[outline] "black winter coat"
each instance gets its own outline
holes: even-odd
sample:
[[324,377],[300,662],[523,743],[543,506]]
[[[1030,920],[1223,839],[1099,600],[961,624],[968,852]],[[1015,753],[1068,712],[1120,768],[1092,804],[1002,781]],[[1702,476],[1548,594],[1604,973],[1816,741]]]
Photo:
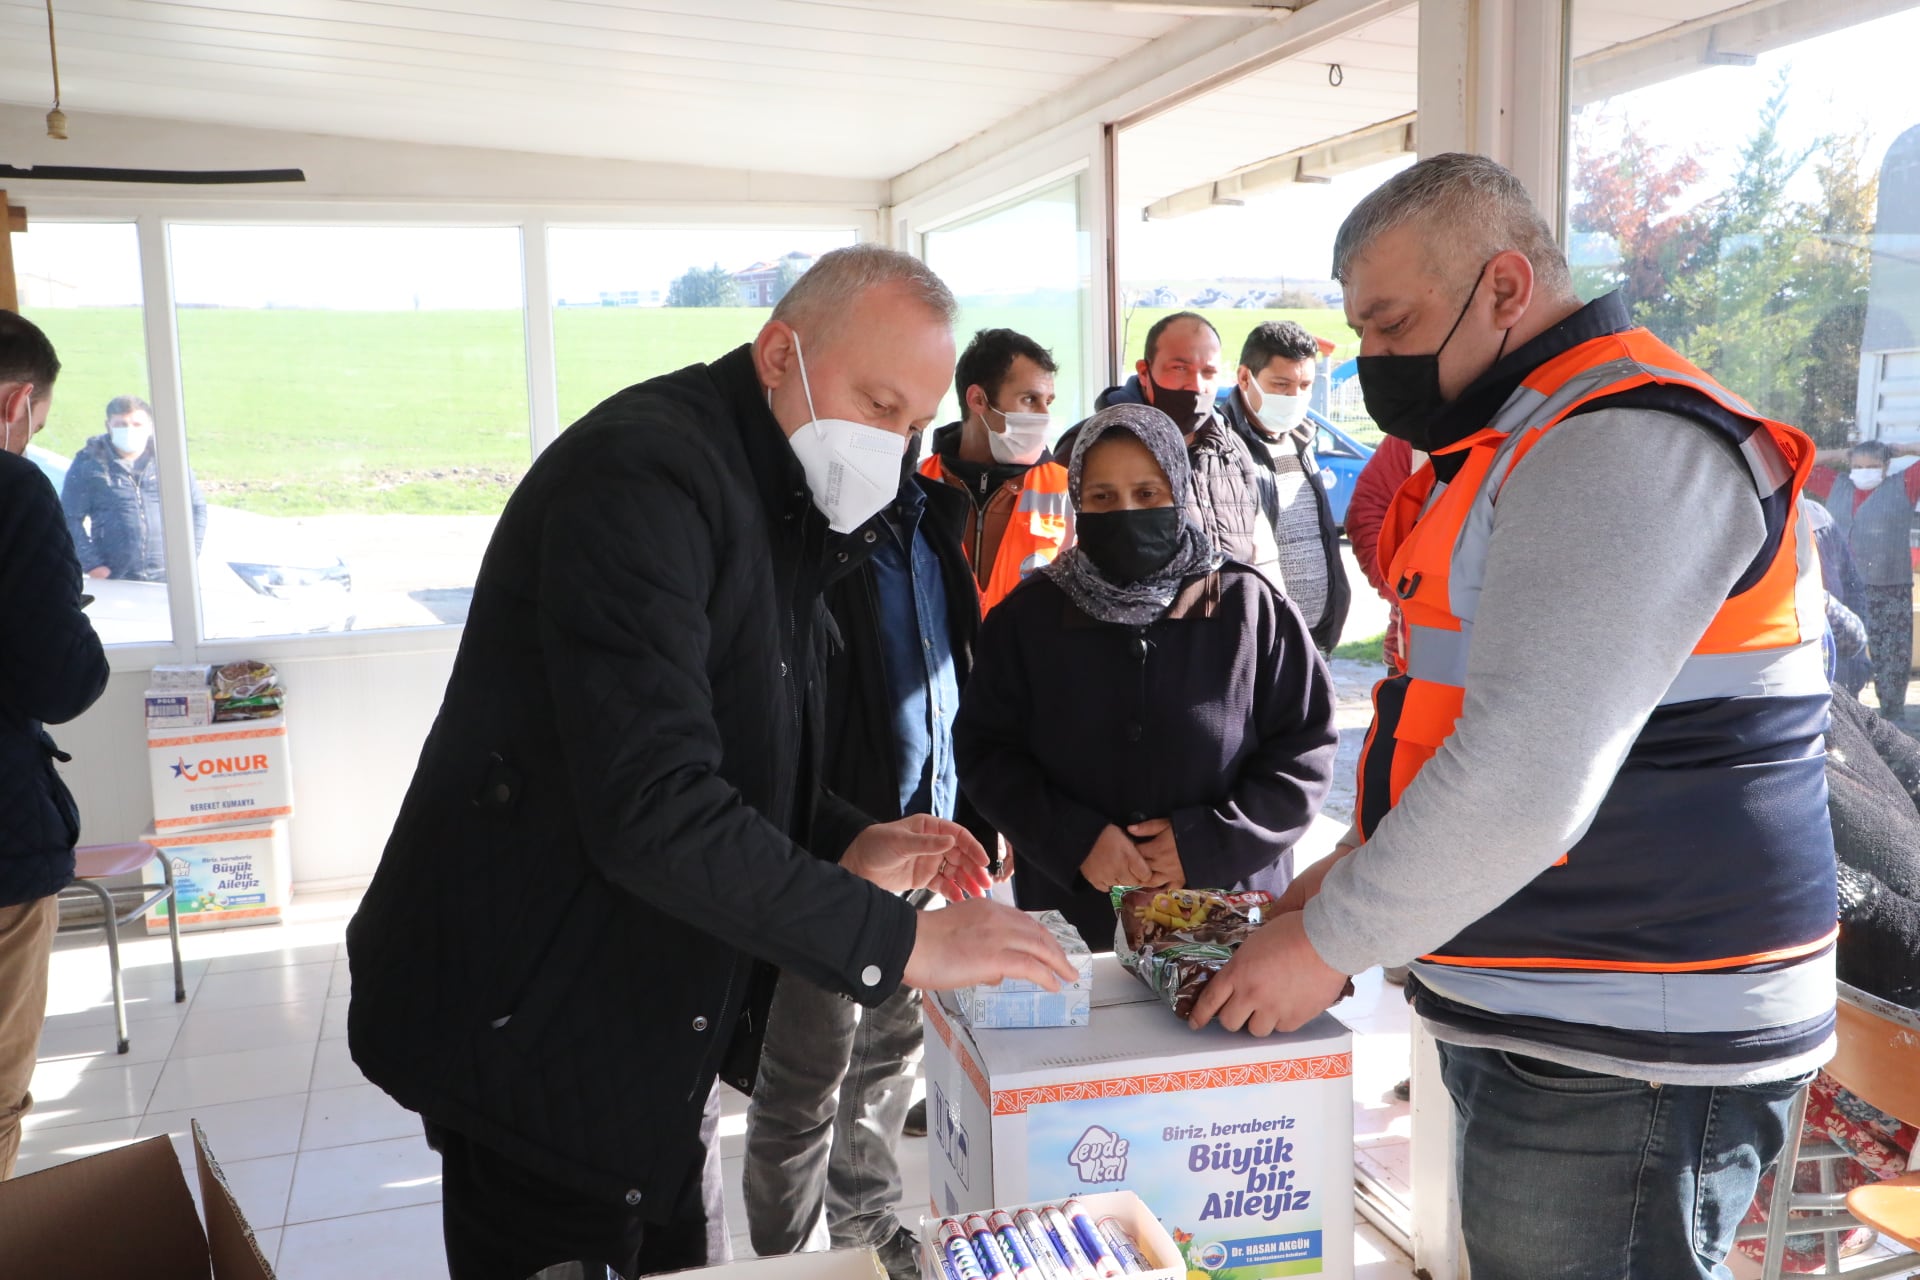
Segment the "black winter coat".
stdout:
[[[154,582],[167,580],[158,465],[152,443],[132,461],[122,459],[106,433],[90,438],[76,455],[66,475],[61,494],[68,529],[84,573],[105,565],[114,579]],[[203,494],[189,468],[196,557],[204,543],[208,507]]]
[[1838,977],[1846,983],[1910,1008],[1920,1008],[1920,745],[1837,686],[1832,690],[1832,717],[1826,746],[1829,814],[1837,858],[1841,930],[1836,952]]
[[1321,477],[1321,471],[1313,445],[1310,423],[1279,440],[1272,440],[1252,422],[1237,388],[1220,407],[1225,421],[1243,443],[1254,464],[1260,500],[1269,520],[1279,527],[1278,488],[1274,465],[1274,450],[1289,449],[1294,452],[1308,481],[1302,491],[1311,494],[1317,513],[1322,550],[1327,562],[1327,597],[1323,616],[1308,625],[1316,646],[1326,654],[1338,643],[1351,604],[1351,590],[1340,551],[1340,536]]
[[[901,818],[899,795],[902,781],[894,776],[898,751],[886,678],[880,630],[882,624],[872,568],[865,564],[831,584],[825,596],[834,625],[829,650],[825,696],[827,720],[825,782],[830,791],[879,822]],[[926,507],[920,528],[941,565],[956,680],[963,691],[968,681],[980,622],[980,597],[961,539],[970,506],[968,495],[952,486],[914,474],[907,480],[925,495]],[[954,816],[993,854],[998,835],[961,792]]]
[[954,736],[962,788],[1018,851],[1015,892],[1025,910],[1061,909],[1095,949],[1112,949],[1115,913],[1078,871],[1104,827],[1170,817],[1189,886],[1281,890],[1291,881],[1291,849],[1317,814],[1328,792],[1336,746],[1332,681],[1296,610],[1255,570],[1230,562],[1215,573],[1190,579],[1166,615],[1145,629],[1103,623],[1078,610],[1047,574],[1030,577],[986,617]]
[[65,759],[41,725],[69,722],[87,710],[103,693],[110,673],[103,648],[82,608],[81,576],[55,491],[35,465],[9,452],[0,452],[0,908],[42,899],[72,882],[80,814],[54,763]]
[[908,904],[831,864],[868,820],[819,788],[822,721],[815,660],[826,624],[819,592],[832,571],[858,567],[872,530],[834,538],[811,501],[802,470],[766,405],[745,348],[628,389],[599,405],[540,456],[506,506],[485,556],[447,692],[375,877],[347,933],[354,988],[348,1032],[355,1063],[400,1103],[543,1176],[667,1221],[694,1173],[701,1110],[716,1075],[750,1085],[770,986],[764,962],[874,1004],[896,990],[916,933]]

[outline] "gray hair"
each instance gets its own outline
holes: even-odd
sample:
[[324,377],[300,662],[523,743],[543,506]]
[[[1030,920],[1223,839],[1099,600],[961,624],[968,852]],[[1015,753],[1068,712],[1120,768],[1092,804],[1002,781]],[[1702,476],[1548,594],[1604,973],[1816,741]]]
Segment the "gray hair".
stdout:
[[1454,152],[1428,157],[1399,173],[1361,200],[1347,217],[1335,240],[1332,275],[1346,285],[1354,260],[1385,233],[1416,222],[1426,231],[1432,270],[1445,278],[1483,265],[1501,251],[1518,250],[1532,265],[1537,289],[1549,297],[1566,301],[1574,296],[1568,264],[1552,230],[1517,177],[1507,168],[1484,156]]
[[833,250],[820,257],[788,290],[773,309],[772,318],[807,332],[811,336],[833,329],[863,292],[882,285],[897,284],[951,326],[958,317],[958,304],[950,289],[926,264],[908,254],[869,242]]

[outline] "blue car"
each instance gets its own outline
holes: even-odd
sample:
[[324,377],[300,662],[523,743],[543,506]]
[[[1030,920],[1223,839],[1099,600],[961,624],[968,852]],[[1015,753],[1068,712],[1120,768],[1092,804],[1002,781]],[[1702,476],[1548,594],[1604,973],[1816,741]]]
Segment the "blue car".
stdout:
[[1346,512],[1359,475],[1374,452],[1372,447],[1358,441],[1317,413],[1309,412],[1308,419],[1316,428],[1315,453],[1335,524],[1344,531]]

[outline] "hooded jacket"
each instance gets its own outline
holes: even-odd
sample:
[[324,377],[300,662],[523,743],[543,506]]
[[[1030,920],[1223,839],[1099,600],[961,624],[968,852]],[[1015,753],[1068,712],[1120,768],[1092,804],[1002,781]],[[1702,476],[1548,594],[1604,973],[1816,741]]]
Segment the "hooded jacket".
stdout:
[[[68,530],[84,574],[105,565],[114,579],[164,583],[167,575],[162,523],[159,470],[153,444],[132,460],[123,459],[106,432],[88,439],[69,467],[61,494]],[[189,468],[196,557],[204,543],[208,508],[203,493]]]
[[78,810],[54,763],[66,760],[42,726],[70,721],[86,711],[104,691],[110,670],[101,644],[83,610],[81,576],[57,498],[45,476],[32,463],[9,452],[0,452],[0,907],[20,905],[57,892],[72,880],[80,824]]

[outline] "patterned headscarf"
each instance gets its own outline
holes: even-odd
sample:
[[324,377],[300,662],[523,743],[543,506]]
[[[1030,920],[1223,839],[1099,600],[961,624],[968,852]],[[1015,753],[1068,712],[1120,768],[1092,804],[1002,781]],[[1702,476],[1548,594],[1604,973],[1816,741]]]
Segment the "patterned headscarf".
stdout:
[[1110,582],[1077,544],[1055,558],[1045,569],[1076,606],[1099,621],[1140,627],[1158,620],[1171,605],[1184,578],[1216,569],[1223,560],[1190,513],[1191,467],[1184,438],[1169,416],[1149,405],[1122,402],[1096,413],[1079,428],[1069,464],[1069,494],[1076,513],[1081,509],[1082,477],[1087,453],[1104,438],[1118,431],[1134,436],[1150,451],[1168,480],[1174,507],[1181,511],[1181,546],[1166,566],[1147,578],[1124,585]]

